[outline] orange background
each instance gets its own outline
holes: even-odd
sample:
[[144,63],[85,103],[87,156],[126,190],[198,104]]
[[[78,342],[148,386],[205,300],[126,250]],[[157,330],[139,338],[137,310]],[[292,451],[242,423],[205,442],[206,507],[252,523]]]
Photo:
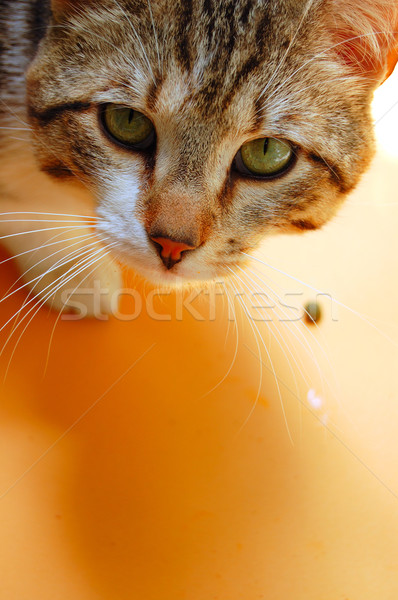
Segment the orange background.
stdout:
[[[398,328],[397,297],[398,159],[380,154],[369,174],[334,222],[322,231],[298,237],[269,240],[257,256],[338,299],[353,310],[321,300],[324,315],[318,329],[275,320],[270,324],[250,320],[237,308],[237,327],[228,320],[226,296],[218,296],[213,321],[205,298],[191,305],[204,316],[200,321],[183,307],[181,320],[173,297],[157,299],[156,310],[171,321],[152,319],[144,309],[136,320],[60,321],[48,309],[38,312],[16,347],[17,333],[3,351],[0,415],[0,565],[0,599],[151,600],[287,600],[395,600],[398,596],[397,355]],[[301,284],[257,263],[261,276],[275,288],[292,295],[301,305],[316,294]],[[2,323],[21,307],[24,297],[20,292],[0,305]],[[6,293],[16,276],[9,263],[2,266],[2,293]],[[271,355],[281,391],[280,399],[270,363],[260,333]],[[307,400],[310,387],[319,399],[316,407]],[[2,345],[10,329],[2,331]],[[10,354],[16,348],[6,375]],[[125,300],[124,312],[132,308]]]

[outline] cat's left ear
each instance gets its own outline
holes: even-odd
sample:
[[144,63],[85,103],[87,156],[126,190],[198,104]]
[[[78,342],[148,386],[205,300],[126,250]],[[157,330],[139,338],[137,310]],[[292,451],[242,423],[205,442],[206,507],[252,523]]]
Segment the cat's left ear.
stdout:
[[328,28],[333,37],[335,51],[346,64],[350,66],[355,73],[370,81],[375,85],[383,83],[393,71],[398,59],[398,0],[329,0],[327,4],[329,17]]

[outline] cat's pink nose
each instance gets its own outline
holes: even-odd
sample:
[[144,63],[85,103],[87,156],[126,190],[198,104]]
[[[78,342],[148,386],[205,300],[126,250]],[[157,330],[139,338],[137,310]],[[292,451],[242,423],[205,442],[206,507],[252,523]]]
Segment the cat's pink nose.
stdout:
[[197,247],[186,243],[178,241],[165,237],[151,237],[151,239],[156,245],[160,247],[159,250],[160,257],[167,269],[171,269],[175,264],[181,261],[182,257],[182,253],[188,250],[193,250]]

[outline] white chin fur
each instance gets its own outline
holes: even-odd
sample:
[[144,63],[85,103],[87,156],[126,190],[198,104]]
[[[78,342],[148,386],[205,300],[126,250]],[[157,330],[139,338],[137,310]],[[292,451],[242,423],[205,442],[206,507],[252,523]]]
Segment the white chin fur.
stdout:
[[183,287],[194,283],[198,284],[212,281],[217,275],[208,268],[201,269],[189,267],[181,263],[177,263],[173,269],[167,270],[163,265],[159,257],[155,253],[146,260],[142,253],[136,255],[133,248],[130,253],[125,250],[120,252],[115,248],[114,254],[120,261],[153,284],[169,287]]

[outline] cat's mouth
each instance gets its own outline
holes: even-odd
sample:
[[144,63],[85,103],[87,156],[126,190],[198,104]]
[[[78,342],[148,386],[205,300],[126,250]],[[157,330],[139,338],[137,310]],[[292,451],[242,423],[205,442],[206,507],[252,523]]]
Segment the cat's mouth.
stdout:
[[220,275],[220,270],[214,266],[207,264],[196,258],[192,260],[193,254],[188,261],[188,256],[184,256],[184,252],[189,252],[185,249],[181,254],[177,259],[176,253],[165,253],[162,257],[160,249],[156,249],[155,252],[138,252],[125,246],[115,247],[110,251],[117,262],[140,275],[153,284],[159,286],[177,288],[185,287],[193,284],[204,285],[215,278]]
[[132,270],[147,281],[158,288],[165,289],[204,288],[209,284],[228,278],[235,274],[236,270],[245,262],[245,257],[242,255],[239,260],[227,261],[204,261],[203,259],[193,260],[193,254],[189,261],[187,256],[170,267],[157,257],[151,257],[151,260],[143,260],[143,259],[124,254],[119,256],[120,262]]
[[182,270],[162,268],[148,268],[135,264],[131,266],[136,272],[143,276],[154,285],[169,288],[182,288],[194,285],[205,285],[217,277],[217,272],[212,272],[207,268],[195,271],[188,269]]

